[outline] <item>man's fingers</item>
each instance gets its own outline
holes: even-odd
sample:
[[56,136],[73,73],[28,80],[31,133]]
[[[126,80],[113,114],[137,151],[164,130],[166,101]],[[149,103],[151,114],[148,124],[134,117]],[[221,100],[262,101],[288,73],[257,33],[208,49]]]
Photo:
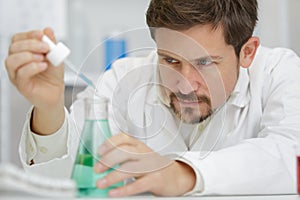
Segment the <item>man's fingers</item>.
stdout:
[[15,84],[16,74],[20,67],[25,67],[23,66],[32,62],[41,62],[45,60],[44,56],[41,54],[34,54],[27,52],[20,52],[22,53],[18,53],[11,55],[6,59],[5,64],[10,80]]
[[33,30],[35,31],[25,32],[19,33],[14,35],[12,38],[12,43],[22,40],[31,39],[36,39],[40,40],[42,38],[43,34],[44,33],[40,30]]
[[37,62],[32,62],[32,63],[25,65],[18,70],[17,70],[16,74],[16,78],[17,82],[16,82],[19,86],[20,89],[24,87],[26,87],[26,85],[32,77],[38,74],[47,69],[48,65],[46,62],[41,62],[35,63]]
[[135,149],[133,146],[127,145],[120,145],[107,153],[103,156],[101,157],[100,162],[95,165],[95,171],[98,172],[102,172],[109,168],[111,168],[116,165],[125,162],[129,161],[134,160],[137,154],[136,152],[135,154]]
[[34,39],[29,39],[27,40],[23,40],[12,43],[9,49],[9,54],[12,54],[27,51],[39,53],[47,53],[49,50],[49,45],[41,41]]
[[136,145],[136,143],[135,139],[128,135],[123,133],[122,133],[115,135],[110,138],[103,143],[99,148],[98,151],[99,155],[103,155],[107,153],[113,149],[121,145]]
[[142,193],[146,192],[151,191],[152,184],[153,186],[153,182],[149,177],[151,176],[144,176],[131,183],[121,187],[114,189],[110,190],[109,195],[111,197],[115,197],[128,196]]
[[5,60],[5,65],[8,72],[9,76],[11,80],[15,79],[15,74],[19,67],[20,67],[31,62],[41,62],[45,60],[45,59],[44,55],[40,54],[33,54],[29,52],[21,52],[19,53],[13,54],[7,57],[6,62]]
[[43,30],[44,34],[48,36],[50,40],[51,39],[54,43],[56,43],[56,39],[54,35],[54,31],[49,27],[48,27]]
[[97,180],[96,185],[99,188],[105,188],[115,184],[123,181],[133,177],[133,175],[129,173],[125,173],[121,172],[116,169],[117,170],[115,170],[104,177],[104,178]]

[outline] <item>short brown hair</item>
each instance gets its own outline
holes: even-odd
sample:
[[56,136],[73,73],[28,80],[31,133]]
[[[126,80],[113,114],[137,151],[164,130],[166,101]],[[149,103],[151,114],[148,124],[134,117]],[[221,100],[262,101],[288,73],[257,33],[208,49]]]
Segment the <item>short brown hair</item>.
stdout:
[[[151,1],[146,14],[147,23],[149,27],[154,28],[162,27],[174,30],[186,30],[196,25],[212,25],[213,29],[215,29],[220,26],[222,27],[224,34],[225,42],[235,48],[236,55],[238,56],[243,45],[252,35],[258,18],[257,15],[257,0],[151,0]],[[151,34],[154,39],[154,33],[152,28],[151,30]]]

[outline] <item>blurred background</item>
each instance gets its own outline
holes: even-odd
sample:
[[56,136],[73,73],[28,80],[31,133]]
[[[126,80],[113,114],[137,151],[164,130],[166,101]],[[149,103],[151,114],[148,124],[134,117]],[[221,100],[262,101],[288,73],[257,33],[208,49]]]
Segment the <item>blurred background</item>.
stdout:
[[[27,31],[33,29],[41,29],[48,26],[53,28],[59,41],[62,41],[70,47],[71,53],[69,60],[90,78],[94,79],[97,74],[104,70],[115,57],[115,53],[123,53],[134,50],[134,52],[122,56],[142,56],[146,54],[146,51],[135,51],[141,48],[153,48],[154,45],[147,30],[145,19],[145,13],[150,0],[45,0],[9,0],[0,0],[0,59],[1,63],[0,68],[0,162],[12,162],[20,166],[18,151],[18,145],[26,115],[30,105],[17,91],[8,79],[4,65],[4,61],[6,56],[11,38],[14,33]],[[293,49],[300,56],[300,27],[298,24],[300,20],[300,0],[258,0],[259,4],[259,21],[254,34],[260,37],[261,42],[264,46],[275,47],[279,46]],[[84,89],[85,85],[77,79],[76,75],[66,69],[65,77],[66,89],[65,101],[68,108],[71,105],[76,94]]]

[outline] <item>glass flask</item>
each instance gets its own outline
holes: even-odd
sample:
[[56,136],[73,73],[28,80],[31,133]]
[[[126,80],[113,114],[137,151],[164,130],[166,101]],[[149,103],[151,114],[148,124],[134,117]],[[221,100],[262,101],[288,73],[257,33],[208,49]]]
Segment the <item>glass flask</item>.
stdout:
[[96,181],[114,170],[113,168],[110,169],[103,173],[95,173],[93,167],[98,162],[100,158],[97,152],[99,146],[106,140],[111,136],[111,134],[108,122],[108,112],[107,103],[108,103],[106,99],[90,99],[88,98],[84,100],[85,116],[84,126],[82,131],[78,149],[75,162],[73,168],[72,175],[72,179],[76,182],[78,191],[77,197],[108,197],[108,192],[113,188],[119,187],[123,185],[123,181],[114,185],[104,189],[100,189],[96,187]]

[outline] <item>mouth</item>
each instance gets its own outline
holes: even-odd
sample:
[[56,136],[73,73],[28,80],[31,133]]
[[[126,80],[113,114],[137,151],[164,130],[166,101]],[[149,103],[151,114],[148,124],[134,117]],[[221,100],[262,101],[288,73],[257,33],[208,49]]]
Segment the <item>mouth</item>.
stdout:
[[196,100],[191,100],[181,99],[177,99],[180,105],[183,106],[199,106],[200,103],[204,103],[202,101]]
[[[176,105],[177,103],[177,107],[188,107],[193,108],[193,109],[197,107],[199,108],[201,104],[206,104],[207,106],[211,107],[211,103],[209,98],[207,96],[203,95],[197,95],[197,96],[193,93],[185,95],[186,94],[176,93],[177,94],[173,93],[170,96],[171,103],[173,103],[173,105]],[[202,105],[204,106],[206,105]]]

